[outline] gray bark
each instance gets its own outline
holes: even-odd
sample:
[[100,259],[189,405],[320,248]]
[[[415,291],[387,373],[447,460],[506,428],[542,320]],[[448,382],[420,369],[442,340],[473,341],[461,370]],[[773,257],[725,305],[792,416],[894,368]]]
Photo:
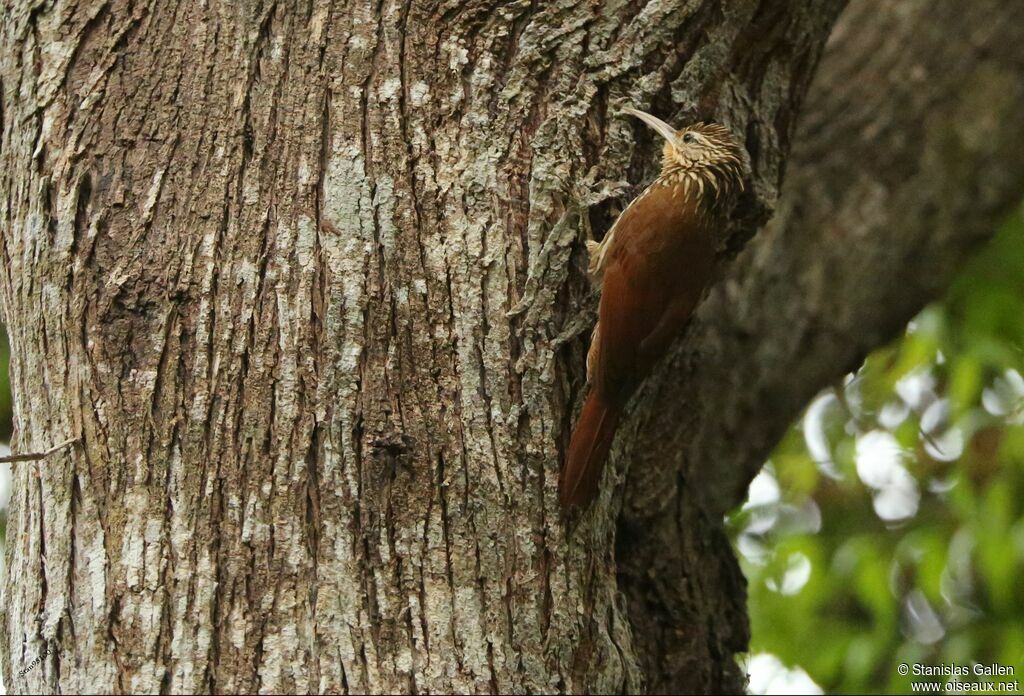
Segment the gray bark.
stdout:
[[[900,201],[929,201],[935,177],[880,179],[842,138],[812,131],[793,180],[813,182],[815,159],[832,180],[758,237],[707,302],[687,340],[637,401],[595,509],[567,527],[557,512],[555,479],[583,389],[583,361],[593,304],[582,241],[606,229],[624,182],[641,183],[656,167],[655,142],[615,112],[626,102],[680,122],[716,117],[746,139],[756,174],[727,239],[740,247],[773,208],[802,97],[841,1],[443,4],[6,3],[0,44],[1,307],[9,327],[16,408],[15,451],[42,450],[71,436],[79,441],[41,463],[17,466],[9,523],[0,659],[11,691],[730,691],[742,683],[732,655],[747,644],[741,580],[721,532],[720,507],[732,503],[777,434],[807,395],[888,332],[941,281],[904,305],[848,308],[843,293],[877,270],[859,255],[892,246],[889,221],[948,261],[962,254],[958,214],[966,212],[942,195],[928,231],[940,223],[949,232],[933,238],[918,218],[885,207]],[[1004,86],[1020,42],[995,50],[1009,28],[973,35],[959,68],[972,80],[960,108],[938,112],[936,129],[957,135],[973,102],[996,90],[1006,109],[1022,100],[1018,86]],[[993,186],[971,239],[1021,188],[1014,155],[956,137],[974,166],[939,159],[964,187],[990,173],[1006,175]],[[855,249],[816,250],[834,201],[843,201],[862,168],[876,216],[837,235]],[[932,33],[879,34],[872,55],[913,57],[964,26],[936,10]],[[839,76],[865,69],[856,36],[833,43]],[[960,101],[952,75],[935,79],[937,102]],[[853,338],[836,307],[871,326]],[[880,91],[906,84],[876,63]],[[918,122],[911,113],[891,115],[894,134]],[[697,462],[715,462],[715,476],[698,481]],[[885,95],[872,93],[865,119],[885,106]],[[925,17],[924,3],[887,3]],[[835,287],[820,281],[851,263]],[[837,94],[863,98],[852,79]],[[822,96],[814,104],[824,114],[838,106]],[[617,484],[630,461],[625,501]],[[800,267],[800,283],[775,274]]]

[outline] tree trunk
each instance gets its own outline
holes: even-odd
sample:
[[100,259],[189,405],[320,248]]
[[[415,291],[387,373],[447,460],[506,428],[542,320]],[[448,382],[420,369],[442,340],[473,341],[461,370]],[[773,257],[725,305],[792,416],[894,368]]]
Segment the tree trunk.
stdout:
[[648,687],[666,691],[689,676],[664,667],[675,662],[681,671],[694,668],[677,656],[692,654],[694,641],[703,646],[706,634],[728,630],[713,621],[720,602],[735,603],[734,616],[743,616],[743,591],[721,532],[721,514],[738,504],[774,445],[814,394],[858,368],[868,351],[895,337],[924,304],[938,296],[971,252],[987,239],[1024,193],[1024,159],[1018,155],[1024,121],[1024,4],[997,0],[963,3],[958,0],[855,0],[839,20],[810,87],[775,216],[742,253],[708,298],[679,349],[649,381],[619,442],[628,473],[617,541],[620,578],[639,654],[647,659]]
[[[739,248],[772,210],[806,86],[842,1],[590,3],[268,3],[69,2],[53,6],[8,0],[0,33],[2,273],[0,297],[12,344],[17,451],[40,451],[73,436],[76,444],[38,463],[16,465],[0,640],[4,675],[12,691],[486,692],[736,690],[743,681],[732,654],[747,646],[742,580],[721,530],[721,517],[789,417],[812,391],[897,325],[914,303],[848,314],[870,324],[863,340],[847,341],[848,324],[822,325],[860,276],[878,282],[869,263],[852,262],[836,288],[819,282],[844,256],[812,253],[832,201],[845,195],[851,171],[827,169],[829,190],[758,237],[706,304],[681,349],[635,402],[597,506],[568,526],[556,509],[556,477],[584,387],[583,362],[595,302],[585,276],[584,239],[604,233],[626,188],[654,174],[657,143],[617,111],[629,103],[677,122],[714,116],[745,137],[755,174],[724,243]],[[1009,27],[972,35],[960,74],[984,67],[1008,109],[1024,99],[1005,84],[1005,60],[1024,44],[969,54],[1004,40]],[[974,167],[939,160],[965,185],[987,172],[979,154],[995,155],[1001,179],[983,212],[991,218],[1021,186],[1014,155],[979,145]],[[876,33],[872,52],[910,56],[964,26],[938,12],[931,35]],[[889,228],[855,220],[847,241],[879,249]],[[709,461],[728,483],[696,481],[696,463]],[[891,1],[887,11],[926,14],[925,3]],[[774,273],[800,267],[807,283],[785,283]],[[927,240],[939,253],[961,237],[951,233]],[[923,223],[905,212],[891,221],[924,233]],[[916,198],[903,179],[904,198],[874,200],[879,208]],[[791,342],[834,354],[781,353]],[[832,52],[868,50],[841,38]],[[944,115],[966,121],[970,101]],[[804,323],[772,322],[780,308]],[[950,76],[936,82],[956,102]],[[728,441],[752,422],[749,439]],[[868,89],[853,80],[840,95]],[[872,293],[900,290],[891,279]],[[839,133],[836,151],[854,151]],[[989,95],[972,82],[964,94]]]

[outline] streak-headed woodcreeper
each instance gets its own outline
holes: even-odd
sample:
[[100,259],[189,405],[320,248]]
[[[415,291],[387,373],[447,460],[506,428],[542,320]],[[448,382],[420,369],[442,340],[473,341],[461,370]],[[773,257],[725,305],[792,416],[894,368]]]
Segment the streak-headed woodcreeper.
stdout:
[[622,212],[601,243],[589,242],[591,275],[602,285],[598,316],[587,358],[587,375],[590,389],[574,431],[558,484],[562,509],[587,505],[595,496],[620,416],[630,396],[685,326],[714,275],[717,241],[737,194],[742,190],[745,167],[744,151],[724,125],[699,123],[677,130],[652,115],[631,108],[624,111],[642,120],[665,139],[660,175]]

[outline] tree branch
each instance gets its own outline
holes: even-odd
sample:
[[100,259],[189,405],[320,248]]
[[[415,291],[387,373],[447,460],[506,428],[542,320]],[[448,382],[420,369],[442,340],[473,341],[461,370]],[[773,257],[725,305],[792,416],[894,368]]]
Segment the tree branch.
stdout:
[[[676,672],[666,666],[688,636],[709,630],[692,622],[698,605],[692,601],[692,579],[721,578],[742,583],[738,568],[708,570],[703,564],[717,556],[708,548],[686,549],[686,538],[710,539],[709,548],[722,544],[721,515],[742,500],[748,483],[792,420],[815,393],[857,366],[867,352],[894,337],[924,304],[938,295],[972,251],[988,238],[1024,190],[1024,164],[1015,145],[1024,127],[1024,9],[1018,4],[987,0],[967,6],[955,0],[858,0],[849,6],[836,28],[809,94],[776,215],[731,267],[699,312],[699,318],[683,345],[648,384],[625,428],[637,436],[623,439],[629,479],[620,527],[620,577],[653,690],[677,687]],[[732,631],[717,644],[744,650],[747,636]]]
[[69,446],[77,441],[78,437],[72,437],[49,448],[43,451],[8,455],[6,456],[0,456],[0,463],[14,463],[28,461],[35,461],[43,459]]

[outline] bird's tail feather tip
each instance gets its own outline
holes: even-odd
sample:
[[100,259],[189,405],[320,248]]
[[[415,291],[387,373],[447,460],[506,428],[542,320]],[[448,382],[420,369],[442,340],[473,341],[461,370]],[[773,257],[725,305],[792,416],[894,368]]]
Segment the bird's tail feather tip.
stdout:
[[591,393],[584,406],[572,436],[565,463],[559,478],[559,499],[562,509],[566,512],[575,507],[586,507],[596,497],[603,470],[618,422],[619,409],[603,400],[595,393]]

